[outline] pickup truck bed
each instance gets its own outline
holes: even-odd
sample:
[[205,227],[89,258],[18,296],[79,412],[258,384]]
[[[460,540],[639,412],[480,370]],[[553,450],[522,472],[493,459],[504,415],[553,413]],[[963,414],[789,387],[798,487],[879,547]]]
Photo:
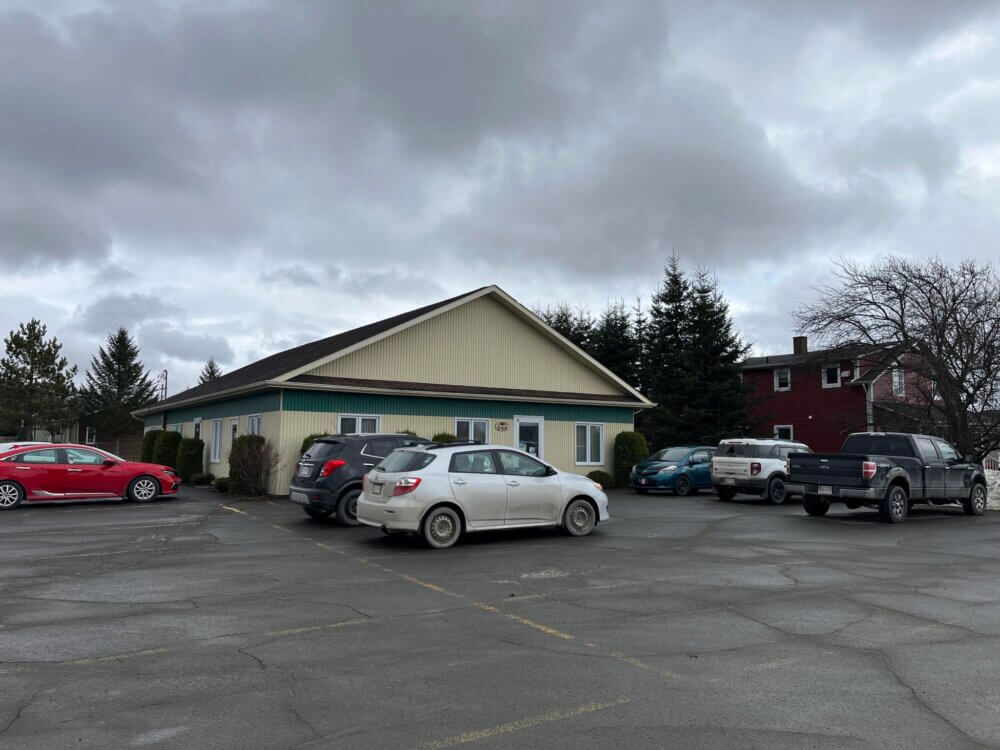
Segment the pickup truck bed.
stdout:
[[[811,515],[825,515],[831,502],[842,502],[850,509],[866,506],[878,509],[884,521],[902,523],[914,503],[928,503],[936,505],[960,503],[969,515],[980,515],[985,508],[986,494],[985,476],[981,466],[959,459],[956,450],[939,438],[901,433],[858,433],[848,437],[840,454],[794,453],[788,457],[787,492],[802,492],[804,509]],[[854,452],[858,447],[873,449],[865,452]]]

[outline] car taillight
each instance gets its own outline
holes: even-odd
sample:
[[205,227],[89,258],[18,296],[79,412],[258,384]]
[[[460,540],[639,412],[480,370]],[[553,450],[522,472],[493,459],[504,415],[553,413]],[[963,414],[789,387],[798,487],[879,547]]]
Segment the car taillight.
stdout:
[[319,474],[320,477],[324,477],[328,476],[343,466],[347,464],[346,460],[335,459],[329,460],[324,463]]
[[404,477],[396,482],[393,492],[393,496],[403,495],[413,492],[420,484],[422,480],[418,477]]
[[787,458],[785,464],[785,472],[786,476],[790,475],[791,473],[791,462],[790,458]]
[[755,476],[760,474],[761,470],[761,464],[758,462],[752,462],[750,466],[750,470],[751,476]]
[[877,464],[872,461],[864,461],[862,465],[862,475],[864,479],[871,479],[877,474]]

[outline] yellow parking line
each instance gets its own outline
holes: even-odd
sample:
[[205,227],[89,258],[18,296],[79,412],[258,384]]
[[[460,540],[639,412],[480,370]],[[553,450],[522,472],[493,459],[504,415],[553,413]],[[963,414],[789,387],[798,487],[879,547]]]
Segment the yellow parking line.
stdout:
[[493,727],[473,731],[428,743],[422,746],[428,750],[440,750],[462,744],[493,738],[500,735],[509,734],[541,725],[574,717],[625,704],[629,702],[630,698],[624,696],[610,700],[591,703],[567,709],[556,710],[537,716],[510,722]]
[[483,610],[500,615],[552,636],[567,640],[574,639],[575,636],[555,629],[509,612],[504,611],[490,605],[480,602],[474,602],[474,606]]
[[249,515],[245,511],[226,505],[222,505],[221,508],[236,513],[244,515]]
[[275,529],[288,533],[292,533],[291,530],[285,527],[275,524],[268,523],[267,525]]

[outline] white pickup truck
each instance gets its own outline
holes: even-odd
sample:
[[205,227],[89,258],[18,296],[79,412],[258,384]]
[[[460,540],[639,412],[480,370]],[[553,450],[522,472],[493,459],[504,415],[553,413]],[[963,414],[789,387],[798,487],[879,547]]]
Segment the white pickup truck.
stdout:
[[786,459],[790,453],[812,452],[805,444],[793,441],[770,439],[735,438],[721,441],[711,464],[712,485],[721,500],[730,501],[737,493],[754,494],[768,499],[775,504],[782,504],[786,498]]

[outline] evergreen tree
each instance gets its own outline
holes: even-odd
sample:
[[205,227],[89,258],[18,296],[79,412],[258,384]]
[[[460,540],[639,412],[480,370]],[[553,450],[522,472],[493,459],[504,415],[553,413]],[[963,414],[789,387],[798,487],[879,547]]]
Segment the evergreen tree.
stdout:
[[214,359],[214,357],[210,357],[203,368],[199,376],[199,385],[209,382],[218,378],[223,374],[220,366]]
[[691,282],[689,315],[686,325],[688,342],[687,364],[693,379],[688,381],[683,398],[682,419],[685,429],[685,442],[698,443],[714,443],[724,437],[739,433],[746,426],[750,418],[747,394],[741,378],[741,363],[750,349],[734,331],[728,305],[722,296],[716,280],[705,270],[700,270]]
[[46,340],[47,327],[36,318],[27,323],[23,323],[5,339],[5,356],[0,362],[0,413],[6,421],[13,424],[21,438],[32,439],[37,428],[46,429],[52,439],[74,420],[76,413],[76,393],[73,381],[77,371],[61,353],[62,346],[55,337]]
[[633,387],[639,380],[636,376],[636,369],[640,360],[637,341],[631,315],[622,300],[609,303],[593,325],[587,350],[589,354]]
[[155,387],[139,357],[140,350],[124,327],[119,327],[117,331],[108,335],[106,347],[102,346],[91,361],[81,399],[86,422],[100,431],[114,435],[117,451],[121,435],[136,432],[139,424],[131,415],[132,411],[143,407],[155,400]]
[[646,373],[648,325],[648,320],[642,305],[642,298],[637,296],[632,308],[631,319],[634,363],[632,369],[633,377],[628,382],[645,395],[648,389],[648,382],[646,378]]
[[553,307],[547,307],[543,310],[537,308],[534,313],[551,327],[575,344],[586,351],[589,347],[594,324],[591,314],[587,309],[583,308],[572,309],[567,303],[561,303]]
[[683,419],[684,401],[696,379],[688,359],[690,332],[688,325],[691,302],[691,287],[679,264],[679,258],[675,254],[668,259],[663,282],[651,298],[649,318],[644,339],[644,365],[641,369],[647,397],[657,403],[656,407],[639,413],[637,426],[645,435],[653,451],[668,445],[682,443],[687,432]]

